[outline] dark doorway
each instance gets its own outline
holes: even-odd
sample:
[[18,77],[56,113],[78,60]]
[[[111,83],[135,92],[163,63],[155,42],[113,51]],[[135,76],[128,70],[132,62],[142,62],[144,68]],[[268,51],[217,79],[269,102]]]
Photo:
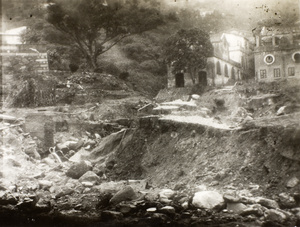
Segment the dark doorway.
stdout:
[[182,73],[177,73],[175,76],[175,83],[176,87],[184,87],[185,82],[184,79],[184,74]]
[[199,85],[206,86],[207,86],[207,73],[204,71],[200,71],[198,74],[198,79]]

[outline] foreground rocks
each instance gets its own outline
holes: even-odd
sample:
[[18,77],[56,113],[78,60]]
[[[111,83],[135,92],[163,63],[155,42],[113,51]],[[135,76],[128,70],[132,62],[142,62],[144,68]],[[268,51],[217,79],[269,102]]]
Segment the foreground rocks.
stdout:
[[[159,189],[155,188],[139,190],[146,185],[144,181],[126,181],[110,182],[106,181],[99,184],[87,185],[80,183],[82,177],[93,180],[95,176],[91,170],[79,178],[68,180],[64,187],[55,191],[50,189],[56,186],[55,181],[38,180],[38,189],[25,192],[20,189],[13,188],[0,191],[0,217],[8,222],[11,214],[18,215],[21,221],[23,215],[30,215],[38,223],[45,219],[58,220],[62,223],[67,223],[75,226],[86,225],[110,223],[110,227],[125,224],[132,225],[138,221],[146,226],[164,225],[173,226],[204,226],[216,224],[230,226],[234,223],[249,223],[249,226],[295,226],[300,220],[300,206],[292,200],[293,196],[286,193],[278,194],[278,202],[264,197],[246,197],[238,190],[223,193],[215,191],[205,190],[201,191],[201,187],[193,189],[189,192],[185,190]],[[281,202],[293,202],[293,209],[279,209]]]

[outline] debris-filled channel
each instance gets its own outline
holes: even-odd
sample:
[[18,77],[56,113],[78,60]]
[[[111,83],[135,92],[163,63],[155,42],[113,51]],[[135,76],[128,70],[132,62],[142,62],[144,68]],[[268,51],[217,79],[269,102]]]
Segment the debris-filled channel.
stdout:
[[[269,126],[261,127],[254,124],[233,128],[212,124],[190,123],[157,116],[142,117],[138,120],[122,119],[113,122],[75,121],[67,115],[40,111],[27,114],[26,118],[17,118],[6,115],[1,115],[2,152],[0,196],[0,210],[1,222],[6,226],[296,226],[298,222],[300,197],[298,193],[299,171],[296,149],[299,138],[295,136],[286,140],[277,133],[281,126]],[[296,136],[297,129],[290,125],[281,131],[284,135],[294,130]],[[279,174],[278,167],[283,171]],[[273,140],[280,141],[274,144]]]

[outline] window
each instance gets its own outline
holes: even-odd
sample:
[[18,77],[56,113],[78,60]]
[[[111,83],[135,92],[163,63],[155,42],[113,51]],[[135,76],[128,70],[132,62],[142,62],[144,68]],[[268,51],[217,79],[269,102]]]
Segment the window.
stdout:
[[216,65],[217,69],[217,74],[220,75],[221,75],[221,68],[219,60]]
[[292,57],[293,61],[297,62],[295,63],[300,63],[300,52],[295,52],[297,53],[294,53]]
[[233,67],[232,66],[231,73],[231,79],[236,80],[235,73],[235,71]]
[[280,77],[280,70],[281,69],[277,68],[275,69],[274,70],[274,77],[276,78]]
[[266,70],[260,70],[260,78],[263,79],[267,78]]
[[225,64],[224,71],[225,77],[228,77],[228,69],[227,64]]
[[275,57],[273,55],[269,54],[270,55],[266,55],[264,58],[264,62],[268,65],[273,64],[275,60]]
[[288,70],[288,76],[295,76],[295,68],[293,67],[289,67]]

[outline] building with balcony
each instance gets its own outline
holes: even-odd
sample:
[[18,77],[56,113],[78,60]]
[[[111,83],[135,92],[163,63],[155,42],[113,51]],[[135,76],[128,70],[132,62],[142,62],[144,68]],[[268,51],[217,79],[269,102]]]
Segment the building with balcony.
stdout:
[[300,79],[300,31],[299,27],[288,27],[284,28],[280,27],[263,27],[261,30],[254,33],[256,45],[254,50],[255,66],[255,73],[257,81],[263,81],[270,82],[285,79],[289,80],[294,79]]

